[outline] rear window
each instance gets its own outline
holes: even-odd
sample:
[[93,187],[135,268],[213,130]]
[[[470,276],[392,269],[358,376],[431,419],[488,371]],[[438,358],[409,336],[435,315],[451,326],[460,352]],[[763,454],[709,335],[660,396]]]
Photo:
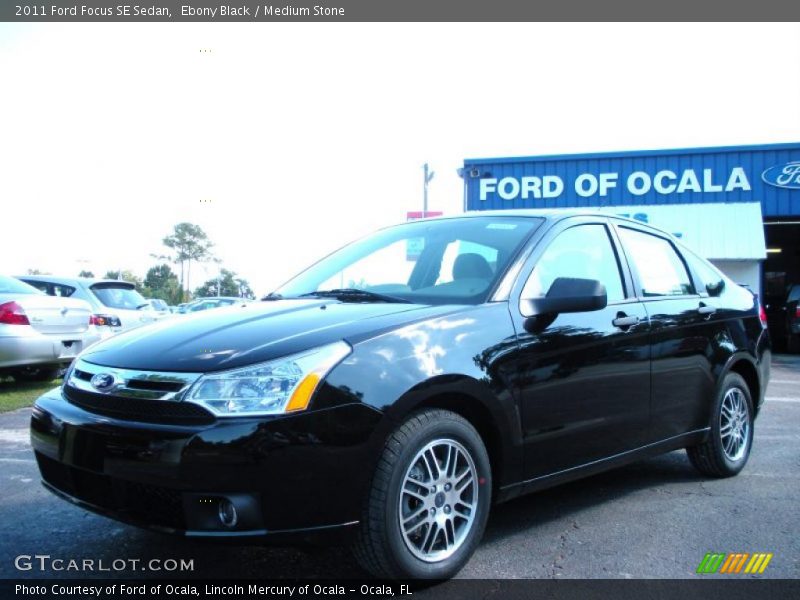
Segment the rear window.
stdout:
[[96,285],[91,287],[92,291],[102,304],[110,308],[135,310],[147,304],[142,295],[133,288],[117,286],[112,285]]
[[12,293],[15,294],[35,294],[40,295],[43,293],[34,287],[26,283],[14,278],[5,276],[0,276],[0,294]]

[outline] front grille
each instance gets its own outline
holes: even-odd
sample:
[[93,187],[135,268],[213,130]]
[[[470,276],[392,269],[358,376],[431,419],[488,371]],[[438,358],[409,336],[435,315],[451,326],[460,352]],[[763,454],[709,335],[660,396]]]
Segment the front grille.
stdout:
[[151,400],[94,393],[78,389],[66,384],[63,389],[66,399],[72,404],[90,412],[119,419],[162,424],[195,425],[204,425],[213,423],[215,419],[213,415],[199,405],[186,402],[167,400]]
[[[126,382],[126,387],[130,389],[146,390],[150,391],[171,392],[178,392],[187,386],[185,381],[169,381],[142,379],[131,379]],[[83,381],[90,382],[93,376],[92,373],[75,368],[73,371],[73,375],[75,378]]]
[[177,392],[185,387],[185,383],[181,382],[150,381],[141,379],[143,380],[128,380],[126,387],[129,389],[133,389],[166,392]]
[[147,524],[182,530],[186,528],[181,492],[159,486],[117,479],[66,465],[36,452],[36,457],[43,480],[55,488],[77,499],[114,513],[121,517]]

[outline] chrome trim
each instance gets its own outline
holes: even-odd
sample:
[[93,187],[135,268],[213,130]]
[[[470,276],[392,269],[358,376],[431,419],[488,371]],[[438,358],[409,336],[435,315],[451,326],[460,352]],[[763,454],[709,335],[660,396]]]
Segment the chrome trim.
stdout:
[[[166,372],[135,370],[96,365],[79,358],[73,364],[64,385],[86,392],[124,397],[155,400],[181,400],[184,392],[204,374],[200,373]],[[78,371],[89,374],[89,380],[96,375],[103,374],[113,375],[116,384],[104,390],[95,388],[89,381],[82,379],[77,376]],[[164,383],[171,387],[181,384],[179,389],[142,389],[129,386],[133,382],[142,382],[148,384]]]

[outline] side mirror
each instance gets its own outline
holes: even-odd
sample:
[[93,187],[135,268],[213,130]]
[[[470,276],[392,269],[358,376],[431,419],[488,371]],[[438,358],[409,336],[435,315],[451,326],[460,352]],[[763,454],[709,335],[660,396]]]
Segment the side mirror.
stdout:
[[607,306],[607,294],[605,286],[596,280],[560,277],[553,282],[545,297],[521,299],[521,312],[526,316],[535,316],[539,315],[582,312],[601,310]]
[[710,297],[716,297],[720,296],[725,286],[724,280],[720,279],[719,281],[712,283],[706,284],[706,290]]

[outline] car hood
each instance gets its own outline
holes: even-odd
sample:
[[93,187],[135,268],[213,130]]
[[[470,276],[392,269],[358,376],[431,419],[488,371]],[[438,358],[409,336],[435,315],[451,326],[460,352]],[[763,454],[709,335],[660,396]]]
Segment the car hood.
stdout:
[[343,340],[353,343],[406,324],[450,313],[464,307],[446,306],[433,306],[397,303],[352,303],[333,300],[302,299],[265,302],[242,307],[219,308],[165,320],[118,335],[96,345],[81,355],[82,359],[97,365],[128,369],[187,372],[207,372],[241,367],[303,351],[321,345]]

